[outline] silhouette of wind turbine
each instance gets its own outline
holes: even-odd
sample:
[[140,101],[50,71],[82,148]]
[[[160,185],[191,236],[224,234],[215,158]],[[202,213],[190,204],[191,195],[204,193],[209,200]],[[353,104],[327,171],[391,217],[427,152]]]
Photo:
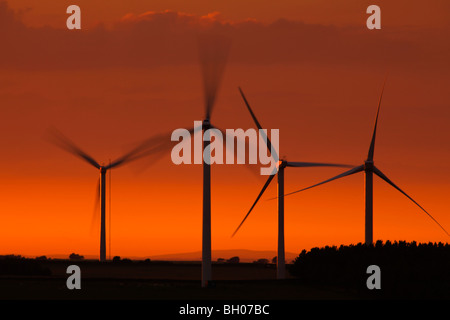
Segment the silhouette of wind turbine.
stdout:
[[[203,147],[201,151],[203,172],[203,191],[202,214],[202,276],[201,283],[202,287],[206,287],[212,278],[211,271],[211,172],[210,163],[211,151],[209,146],[211,141],[211,134],[209,129],[218,129],[223,135],[227,135],[223,130],[213,126],[210,120],[220,84],[224,71],[230,47],[230,39],[221,36],[209,34],[204,34],[199,36],[199,55],[203,80],[205,113],[201,126],[195,127],[189,130],[192,135],[202,130],[203,143]],[[194,152],[194,157],[197,157],[198,152]]]
[[165,135],[158,135],[146,140],[136,147],[122,156],[111,162],[107,165],[101,165],[92,157],[82,150],[73,142],[62,134],[61,132],[54,128],[50,128],[47,133],[48,140],[62,149],[80,158],[100,171],[100,176],[98,182],[96,200],[96,207],[98,203],[97,201],[100,199],[101,217],[100,244],[100,261],[106,261],[106,232],[105,228],[106,200],[106,175],[107,171],[143,157],[154,153],[163,151],[170,138]]
[[[278,187],[278,234],[277,269],[277,279],[283,279],[286,277],[285,258],[284,224],[284,168],[289,167],[299,168],[306,167],[352,167],[348,165],[326,163],[304,162],[295,162],[283,160],[278,161],[278,155],[276,154],[276,150],[272,150],[272,144],[267,136],[266,142],[267,141],[266,145],[271,155],[278,163],[277,179]],[[275,171],[267,180],[253,204],[242,221],[234,232],[232,236],[236,234],[248,217],[267,188],[275,176]],[[261,126],[250,106],[241,88],[239,88],[240,93],[251,116],[255,123],[256,127],[260,130],[262,130]]]
[[384,82],[379,100],[372,138],[369,149],[367,158],[362,165],[357,166],[334,177],[300,190],[295,191],[285,194],[286,196],[301,192],[337,179],[351,175],[359,172],[364,171],[365,175],[365,244],[373,244],[373,175],[374,173],[390,185],[396,189],[408,198],[430,217],[445,233],[450,236],[448,232],[437,222],[437,220],[413,199],[395,184],[384,174],[376,167],[374,165],[374,156],[375,142],[378,120],[385,83]]

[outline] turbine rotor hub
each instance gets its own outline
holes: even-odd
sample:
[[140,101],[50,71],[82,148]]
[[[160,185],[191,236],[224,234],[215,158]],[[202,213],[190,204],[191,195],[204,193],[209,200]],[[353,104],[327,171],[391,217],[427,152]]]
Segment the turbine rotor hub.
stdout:
[[286,167],[287,165],[287,161],[283,159],[281,160],[279,160],[278,164],[278,168],[281,168],[282,169]]
[[211,125],[209,119],[204,119],[202,123],[202,128],[203,130],[207,130],[210,129]]
[[370,170],[371,172],[374,168],[374,162],[372,161],[365,161],[364,164],[364,170],[366,171]]

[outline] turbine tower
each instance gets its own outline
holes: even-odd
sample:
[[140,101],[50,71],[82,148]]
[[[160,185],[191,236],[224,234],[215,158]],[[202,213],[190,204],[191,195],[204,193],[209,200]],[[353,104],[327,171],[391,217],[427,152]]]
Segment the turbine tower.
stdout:
[[[212,113],[217,97],[218,90],[223,76],[231,44],[230,39],[224,36],[216,34],[206,33],[198,36],[199,44],[199,55],[203,83],[205,113],[201,125],[188,130],[190,134],[195,134],[202,131],[202,137],[203,145],[201,149],[203,176],[202,209],[202,260],[201,287],[207,287],[212,279],[211,264],[211,167],[210,162],[211,156],[210,143],[211,133],[208,129],[214,129],[220,131],[223,137],[231,137],[224,130],[214,126],[211,122]],[[194,162],[197,163],[197,150],[194,151]]]
[[437,220],[413,199],[395,184],[374,165],[374,155],[376,134],[380,109],[385,84],[384,82],[379,100],[371,142],[370,144],[367,158],[362,165],[357,166],[345,172],[326,180],[303,189],[291,192],[285,195],[286,196],[301,192],[337,179],[344,177],[363,171],[365,175],[365,244],[373,244],[373,176],[374,174],[378,176],[390,185],[396,189],[408,198],[430,217],[445,233],[449,234],[437,221]]
[[[210,120],[220,84],[224,71],[230,47],[230,39],[215,35],[206,34],[199,37],[199,52],[204,89],[204,93],[205,115],[202,124],[201,129],[203,137],[202,159],[203,173],[203,190],[202,213],[202,276],[201,283],[202,287],[206,287],[212,278],[211,267],[211,181],[210,152],[204,152],[209,150],[210,138],[210,133],[209,129],[217,129],[223,131],[213,126]],[[199,128],[194,128],[189,131],[194,134]]]
[[107,165],[101,165],[92,157],[82,150],[73,142],[62,134],[61,132],[54,128],[50,128],[47,133],[48,140],[64,150],[80,158],[92,166],[99,170],[100,175],[98,183],[99,196],[100,200],[101,214],[100,241],[100,261],[106,261],[106,231],[105,227],[106,213],[106,175],[107,171],[143,157],[163,150],[169,138],[165,135],[159,135],[146,140],[130,151]]
[[[267,136],[267,147],[272,156],[278,163],[277,177],[278,191],[278,237],[277,260],[277,278],[282,279],[286,278],[285,255],[284,217],[284,171],[286,167],[293,167],[297,168],[306,167],[351,167],[347,165],[326,163],[300,162],[295,162],[283,160],[278,161],[278,155],[272,149],[272,144]],[[263,187],[247,214],[234,232],[232,236],[234,236],[244,223],[263,194],[272,181],[275,175],[275,171],[269,177]],[[257,119],[246,98],[240,87],[239,89],[240,93],[255,124],[258,129],[262,131],[262,127]]]

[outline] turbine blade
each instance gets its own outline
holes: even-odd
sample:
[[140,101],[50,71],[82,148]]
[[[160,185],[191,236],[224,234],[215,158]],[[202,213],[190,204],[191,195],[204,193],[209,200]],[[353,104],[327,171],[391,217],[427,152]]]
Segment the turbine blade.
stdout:
[[[238,88],[246,106],[247,106],[248,111],[249,111],[251,116],[255,123],[255,124],[259,130],[261,130],[263,129],[256,117],[256,116],[250,106],[241,88],[239,86]],[[267,136],[267,147],[269,151],[270,153],[271,151],[271,142]]]
[[[251,116],[255,123],[255,124],[259,130],[263,130],[262,126],[261,125],[257,119],[256,116],[250,106],[241,88],[239,86],[238,88],[246,106],[249,111]],[[265,138],[266,144],[267,147],[269,152],[273,159],[277,160],[278,162],[279,158],[274,149],[274,154],[272,154],[272,144],[269,138],[265,133],[264,135],[264,131],[259,131],[259,134],[263,135],[263,138]]]
[[[229,152],[233,152],[234,156],[234,160],[236,164],[237,162],[238,156],[237,152],[235,152],[234,148],[230,150],[230,146],[225,142],[229,139],[233,139],[236,137],[229,135],[226,131],[211,124],[211,128],[219,130],[222,134],[223,140],[223,144],[224,142],[225,146]],[[244,162],[246,168],[253,174],[258,177],[260,177],[259,171],[258,168],[249,164],[243,158],[243,164]],[[247,143],[245,140],[244,142],[246,150],[250,150],[250,141]],[[256,146],[255,149],[256,151]]]
[[232,235],[232,237],[236,234],[248,217],[267,188],[268,187],[275,176],[276,175],[270,175],[259,194],[255,201],[246,215],[242,221]]
[[369,161],[373,161],[374,154],[375,142],[376,135],[377,125],[380,109],[382,98],[386,81],[386,79],[385,78],[380,96],[378,106],[375,122],[374,129],[370,146],[367,160]]
[[191,134],[196,134],[194,133],[202,132],[203,127],[202,125],[198,125],[200,126],[194,127],[188,130]]
[[[364,170],[364,165],[360,165],[349,170],[336,176],[321,182],[305,188],[295,191],[285,194],[284,197],[297,193],[313,188],[318,186],[332,181],[344,177],[360,172]],[[269,200],[278,199],[276,198],[278,197],[274,198],[269,199]]]
[[223,36],[208,34],[204,34],[199,37],[199,55],[203,79],[205,104],[205,117],[209,120],[215,103],[219,86],[224,73],[226,63],[231,43],[230,39]]
[[421,206],[413,199],[396,185],[384,174],[378,169],[379,168],[374,167],[374,173],[400,192],[408,198],[430,217],[446,234],[450,236],[450,235],[436,219]]
[[100,168],[100,164],[88,154],[82,150],[73,142],[62,134],[60,131],[53,127],[47,129],[45,139],[60,148],[82,159],[98,169]]
[[248,110],[258,129],[262,129],[262,127],[256,117],[247,100],[245,95],[242,90],[241,87],[238,87],[238,88],[246,106]]
[[110,163],[106,168],[107,169],[114,168],[132,161],[134,161],[143,157],[152,155],[153,154],[164,151],[170,148],[170,147],[177,142],[171,141],[171,133],[164,134],[159,134],[149,138],[140,143],[139,145],[131,150],[121,157]]
[[287,167],[349,167],[349,168],[354,166],[352,165],[341,164],[325,163],[305,162],[293,162],[289,161],[285,163]]
[[[142,158],[146,157],[148,161],[145,161],[137,170],[137,172],[142,172],[147,169],[155,163],[175,146],[180,141],[171,141],[171,133],[169,136],[167,133],[166,138],[162,139],[160,144],[155,144],[154,146],[132,158],[128,159],[127,163],[128,162]],[[188,130],[191,135],[202,131],[202,125],[195,127]],[[165,135],[160,135],[163,137]]]

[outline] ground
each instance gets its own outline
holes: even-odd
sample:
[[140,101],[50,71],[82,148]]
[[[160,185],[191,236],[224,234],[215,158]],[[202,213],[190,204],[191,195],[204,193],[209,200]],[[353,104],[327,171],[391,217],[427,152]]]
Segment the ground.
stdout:
[[[1,276],[0,281],[0,299],[122,299],[201,300],[205,299],[260,300],[333,299],[348,299],[357,298],[356,294],[337,288],[321,288],[303,285],[289,276],[284,280],[276,280],[276,270],[274,265],[262,265],[251,263],[227,264],[213,264],[212,271],[214,280],[210,288],[201,288],[201,263],[160,263],[156,262],[144,263],[131,262],[120,263],[89,261],[78,262],[65,260],[41,262],[42,266],[51,270],[51,276],[25,276],[21,275],[11,276]],[[69,290],[66,285],[66,280],[71,275],[66,273],[67,265],[76,264],[81,268],[81,290]]]

